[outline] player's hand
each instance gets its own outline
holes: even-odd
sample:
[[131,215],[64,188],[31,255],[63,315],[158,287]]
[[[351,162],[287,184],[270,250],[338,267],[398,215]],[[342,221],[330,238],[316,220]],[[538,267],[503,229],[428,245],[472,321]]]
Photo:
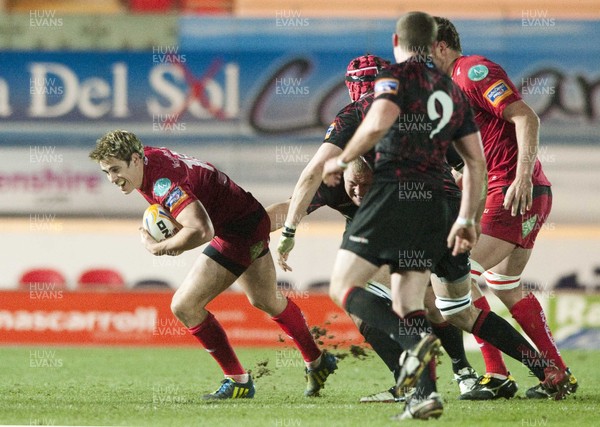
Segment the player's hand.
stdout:
[[289,254],[293,248],[295,243],[295,237],[287,237],[281,236],[279,243],[277,248],[279,257],[278,258],[278,263],[281,268],[285,271],[292,271],[292,269],[287,263],[287,261]]
[[344,169],[340,167],[337,163],[337,158],[331,158],[325,162],[323,170],[322,178],[324,183],[328,186],[332,187],[337,185],[341,182]]
[[152,254],[156,256],[168,255],[169,256],[176,256],[182,253],[181,251],[177,251],[169,250],[166,251],[161,249],[160,243],[155,240],[148,232],[145,228],[139,227],[141,242],[148,251]]
[[463,174],[459,172],[454,169],[451,169],[451,172],[457,186],[462,190],[463,178]]
[[503,205],[504,209],[510,209],[512,217],[518,214],[522,215],[531,209],[533,200],[533,185],[531,179],[526,179],[516,178],[508,188],[505,195]]
[[157,247],[158,243],[149,233],[144,227],[139,227],[141,242],[148,251],[154,255],[161,255]]
[[477,233],[475,224],[467,225],[463,225],[455,222],[448,236],[447,242],[448,248],[453,248],[452,255],[454,256],[471,250],[477,241]]

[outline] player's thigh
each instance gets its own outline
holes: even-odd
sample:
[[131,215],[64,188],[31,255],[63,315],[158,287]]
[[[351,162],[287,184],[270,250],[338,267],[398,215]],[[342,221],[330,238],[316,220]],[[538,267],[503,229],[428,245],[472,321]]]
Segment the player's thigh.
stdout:
[[343,249],[338,250],[334,264],[330,286],[330,294],[335,301],[340,304],[346,291],[350,288],[359,286],[364,287],[366,283],[377,271],[380,267],[370,262],[351,251]]
[[436,296],[442,298],[448,298],[455,299],[464,297],[469,294],[471,287],[471,280],[469,276],[468,276],[461,280],[454,282],[442,282],[439,277],[435,275],[431,275],[431,279],[432,287]]
[[256,259],[245,271],[238,279],[237,282],[244,291],[252,305],[266,312],[271,316],[275,316],[285,309],[287,301],[277,289],[275,266],[270,251],[264,255]]
[[507,257],[515,250],[516,246],[515,244],[502,240],[498,238],[483,234],[481,234],[477,243],[471,252],[470,257],[473,260],[477,262],[486,270],[490,269],[498,264]]
[[491,269],[493,272],[499,274],[510,276],[520,276],[524,270],[528,262],[531,255],[532,249],[526,249],[517,247],[504,259]]
[[172,305],[181,309],[189,308],[191,309],[202,308],[217,296],[228,288],[237,279],[234,274],[218,263],[204,254],[200,254],[194,264],[173,296],[173,301]]

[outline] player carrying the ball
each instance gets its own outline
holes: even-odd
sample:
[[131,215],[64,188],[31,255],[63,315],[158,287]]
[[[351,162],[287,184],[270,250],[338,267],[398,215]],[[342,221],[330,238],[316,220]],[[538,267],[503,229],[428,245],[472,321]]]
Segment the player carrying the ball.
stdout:
[[136,190],[151,204],[159,204],[169,211],[182,227],[173,237],[157,242],[145,229],[141,228],[142,240],[147,250],[154,255],[177,255],[209,242],[172,298],[171,310],[219,364],[226,376],[218,390],[203,397],[207,399],[252,398],[256,391],[250,374],[243,368],[218,320],[205,308],[207,304],[237,281],[246,294],[251,304],[267,313],[294,342],[300,351],[306,364],[307,387],[304,394],[308,396],[316,396],[329,375],[337,369],[337,359],[331,354],[320,350],[314,340],[299,307],[277,290],[274,264],[269,249],[270,220],[263,207],[256,199],[211,164],[163,148],[145,147],[132,132],[117,130],[108,133],[98,140],[89,157],[98,163],[110,182],[118,186],[124,195]]

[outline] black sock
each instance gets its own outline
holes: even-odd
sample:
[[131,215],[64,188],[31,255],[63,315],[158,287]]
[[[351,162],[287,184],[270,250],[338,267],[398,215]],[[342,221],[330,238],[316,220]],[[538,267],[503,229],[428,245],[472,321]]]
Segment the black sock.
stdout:
[[527,340],[506,321],[493,312],[486,312],[482,311],[474,324],[472,333],[490,343],[504,353],[524,364],[538,379],[543,380],[545,377],[543,364],[539,353],[531,346]]
[[[396,341],[405,349],[413,348],[421,341],[421,334],[431,333],[431,328],[426,318],[424,309],[408,313],[402,320],[383,299],[361,288],[356,287],[347,293],[344,303],[344,308],[347,312],[356,316],[369,325],[380,330]],[[416,391],[416,397],[428,396],[436,387],[431,370],[427,366],[419,380],[419,386]]]
[[398,334],[399,324],[400,318],[390,307],[386,302],[372,293],[356,286],[349,291],[344,302],[344,308],[347,312],[356,316],[369,325],[378,329],[389,336],[394,336]]
[[378,329],[368,325],[368,324],[363,321],[359,329],[360,332],[376,353],[383,361],[394,375],[394,378],[397,379],[399,372],[399,358],[403,350],[399,343],[392,339],[386,334]]
[[347,295],[344,302],[344,308],[347,312],[356,316],[369,325],[378,329],[400,344],[405,349],[411,348],[420,341],[420,337],[417,332],[417,328],[413,328],[404,324],[401,319],[383,299],[362,288],[354,287]]
[[432,327],[433,332],[440,340],[443,347],[451,360],[453,373],[457,374],[459,370],[471,366],[467,359],[465,352],[462,333],[462,330],[447,322],[437,324],[430,322]]

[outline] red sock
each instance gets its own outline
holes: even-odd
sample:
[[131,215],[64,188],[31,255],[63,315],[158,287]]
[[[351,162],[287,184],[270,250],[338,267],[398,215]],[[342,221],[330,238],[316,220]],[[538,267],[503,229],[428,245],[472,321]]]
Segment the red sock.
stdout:
[[[486,341],[474,335],[475,340],[479,344],[486,368],[487,373],[503,375],[508,377],[508,372],[501,353],[498,349],[490,344]],[[480,298],[473,302],[474,306],[479,309],[486,311],[490,311],[490,306],[485,296],[481,296]]]
[[229,342],[226,334],[224,330],[213,314],[209,312],[207,318],[197,326],[187,329],[196,338],[218,363],[226,376],[237,375],[241,375],[246,373]]
[[537,348],[542,357],[548,360],[550,366],[555,366],[562,370],[567,369],[550,331],[545,315],[541,306],[534,294],[528,293],[529,294],[512,306],[510,311],[513,317],[519,324],[523,330],[531,339]]
[[301,353],[303,358],[307,362],[311,362],[317,359],[321,355],[321,351],[315,342],[309,330],[303,315],[300,309],[292,300],[288,299],[288,303],[285,309],[278,315],[272,318],[293,341]]

